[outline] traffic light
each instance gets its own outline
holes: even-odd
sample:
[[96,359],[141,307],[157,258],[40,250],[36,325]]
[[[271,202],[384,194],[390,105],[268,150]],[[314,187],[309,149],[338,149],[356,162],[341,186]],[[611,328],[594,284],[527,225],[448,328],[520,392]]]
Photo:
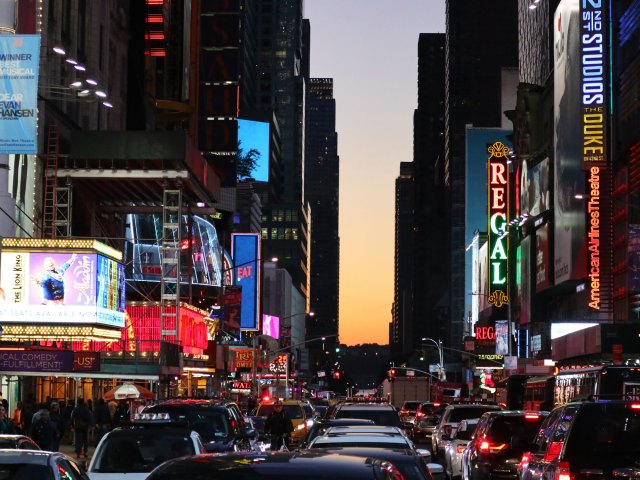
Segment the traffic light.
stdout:
[[333,379],[338,380],[340,379],[341,373],[339,370],[335,370],[333,373]]
[[388,370],[388,377],[390,381],[394,381],[395,379],[396,374],[396,370],[392,368]]

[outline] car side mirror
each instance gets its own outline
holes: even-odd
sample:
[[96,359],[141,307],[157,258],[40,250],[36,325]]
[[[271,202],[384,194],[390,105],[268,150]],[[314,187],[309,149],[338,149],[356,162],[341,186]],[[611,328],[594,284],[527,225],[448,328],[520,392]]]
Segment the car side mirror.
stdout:
[[426,449],[416,449],[417,454],[426,462],[428,463],[432,460],[431,459],[432,456],[430,451]]

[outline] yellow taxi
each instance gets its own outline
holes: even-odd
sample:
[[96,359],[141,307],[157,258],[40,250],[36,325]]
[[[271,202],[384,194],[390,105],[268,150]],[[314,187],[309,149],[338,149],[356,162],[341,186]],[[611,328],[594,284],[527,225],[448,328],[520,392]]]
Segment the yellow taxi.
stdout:
[[[313,424],[313,419],[305,413],[303,402],[296,400],[281,400],[284,407],[285,414],[292,422],[294,429],[291,435],[290,442],[293,445],[298,445],[304,440],[307,434],[308,427]],[[274,411],[273,406],[275,399],[261,402],[258,407],[255,416],[267,418]]]

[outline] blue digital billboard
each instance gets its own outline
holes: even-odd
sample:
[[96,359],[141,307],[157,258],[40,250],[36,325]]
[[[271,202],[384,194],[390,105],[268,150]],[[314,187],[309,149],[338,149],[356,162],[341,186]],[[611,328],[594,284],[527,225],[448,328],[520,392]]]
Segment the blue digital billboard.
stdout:
[[239,161],[238,175],[240,180],[251,178],[256,181],[268,182],[269,178],[269,123],[242,119],[238,119],[238,133],[239,157],[251,156],[251,161],[248,165],[247,171],[243,171],[242,166],[242,160]]
[[260,257],[261,253],[260,248],[260,234],[256,233],[237,233],[232,235],[232,249],[231,254],[233,259],[235,276],[234,284],[242,287],[241,313],[240,330],[258,330],[259,324],[260,276]]

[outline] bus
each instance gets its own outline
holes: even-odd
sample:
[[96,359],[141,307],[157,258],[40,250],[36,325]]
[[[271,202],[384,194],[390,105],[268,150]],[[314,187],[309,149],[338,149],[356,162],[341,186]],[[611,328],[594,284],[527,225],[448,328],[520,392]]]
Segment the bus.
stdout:
[[524,381],[523,408],[533,410],[550,410],[554,407],[573,401],[596,399],[613,399],[640,400],[640,367],[634,366],[612,365],[574,368],[559,371],[556,375],[541,377],[532,377]]

